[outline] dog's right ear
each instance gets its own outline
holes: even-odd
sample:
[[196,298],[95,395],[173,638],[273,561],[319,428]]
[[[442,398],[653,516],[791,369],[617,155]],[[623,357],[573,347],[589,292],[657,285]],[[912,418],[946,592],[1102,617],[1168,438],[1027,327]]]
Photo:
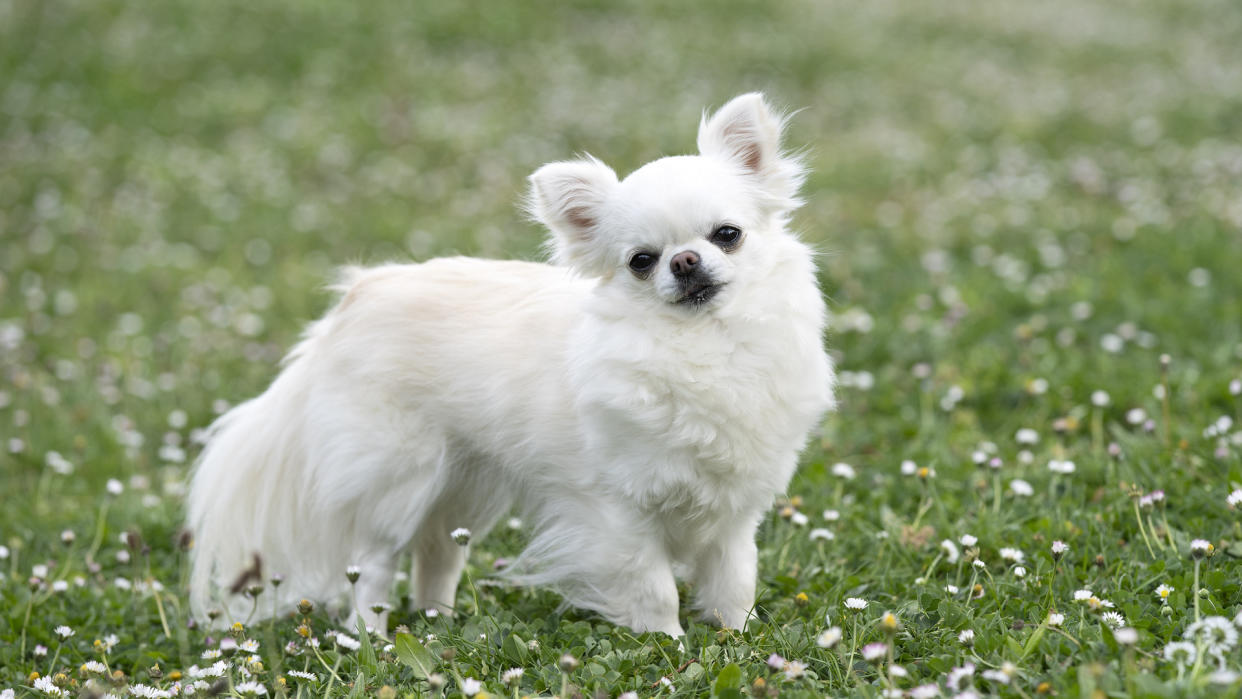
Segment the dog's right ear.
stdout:
[[606,274],[605,247],[599,244],[598,237],[604,205],[618,181],[613,170],[597,159],[589,156],[584,160],[548,163],[530,176],[531,189],[528,204],[529,213],[553,232],[551,241],[552,255],[557,262],[567,264],[593,275]]

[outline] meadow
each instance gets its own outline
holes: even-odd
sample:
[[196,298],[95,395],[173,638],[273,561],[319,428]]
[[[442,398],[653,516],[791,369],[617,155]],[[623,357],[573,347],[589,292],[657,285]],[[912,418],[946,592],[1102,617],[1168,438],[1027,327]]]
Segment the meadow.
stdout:
[[[1242,12],[1233,0],[1057,0],[875,1],[474,3],[0,0],[0,697],[247,696],[335,697],[500,696],[1018,696],[1239,696],[1242,686]],[[688,622],[684,645],[658,634],[639,635],[561,605],[553,593],[488,584],[497,563],[519,552],[528,533],[514,520],[474,544],[454,618],[408,609],[404,580],[393,591],[393,626],[385,637],[341,626],[318,609],[212,632],[187,609],[183,494],[202,431],[222,410],[263,390],[303,326],[332,302],[325,288],[336,265],[459,254],[539,259],[543,234],[519,209],[527,175],[542,163],[589,151],[624,173],[655,157],[692,151],[700,112],[752,89],[797,112],[787,137],[813,168],[795,226],[816,248],[833,323],[825,340],[840,368],[840,405],[809,444],[798,476],[760,529],[759,621],[742,632]],[[280,571],[268,571],[250,593],[261,608]]]

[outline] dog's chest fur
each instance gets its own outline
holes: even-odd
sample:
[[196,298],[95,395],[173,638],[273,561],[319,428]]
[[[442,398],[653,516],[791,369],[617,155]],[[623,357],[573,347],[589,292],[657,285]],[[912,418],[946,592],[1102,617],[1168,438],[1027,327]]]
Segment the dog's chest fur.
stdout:
[[765,508],[773,495],[784,489],[796,465],[796,457],[807,436],[832,401],[832,367],[822,348],[823,306],[817,288],[810,281],[772,290],[763,306],[735,316],[668,325],[658,329],[611,324],[617,341],[581,360],[573,379],[580,384],[580,407],[587,419],[611,423],[588,448],[598,459],[605,486],[624,492],[647,511],[678,512],[691,519],[713,513],[739,512]]

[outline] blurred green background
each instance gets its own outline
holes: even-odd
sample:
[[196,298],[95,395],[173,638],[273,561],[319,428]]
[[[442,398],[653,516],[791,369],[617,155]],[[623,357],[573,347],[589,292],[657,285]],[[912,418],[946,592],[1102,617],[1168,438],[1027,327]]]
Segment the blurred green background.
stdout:
[[[806,152],[814,171],[796,227],[821,250],[824,288],[841,320],[831,343],[846,368],[869,371],[876,384],[912,388],[911,365],[929,362],[944,383],[961,383],[982,410],[969,418],[1001,424],[1017,380],[1055,370],[1066,373],[1057,388],[1126,376],[1135,360],[1151,368],[1158,350],[1225,371],[1239,362],[1242,203],[1242,7],[1234,2],[647,2],[597,3],[78,2],[6,0],[0,3],[0,325],[8,399],[33,416],[12,434],[46,451],[38,432],[89,434],[81,453],[103,452],[117,416],[188,411],[191,426],[207,422],[213,399],[239,400],[261,389],[302,325],[329,302],[321,288],[337,264],[462,254],[535,258],[542,233],[519,210],[527,174],[544,162],[590,151],[624,173],[658,156],[692,151],[699,113],[745,91],[760,90],[797,113],[787,143]],[[910,402],[904,388],[846,402],[845,421],[869,407],[898,411]],[[1102,335],[1115,334],[1143,357],[1100,351]]]

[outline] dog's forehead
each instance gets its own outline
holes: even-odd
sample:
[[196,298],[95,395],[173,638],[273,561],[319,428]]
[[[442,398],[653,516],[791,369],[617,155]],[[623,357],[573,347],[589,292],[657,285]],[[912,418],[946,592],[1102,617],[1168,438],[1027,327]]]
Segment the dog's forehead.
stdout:
[[697,237],[705,234],[703,227],[726,222],[740,224],[751,215],[745,184],[742,178],[717,161],[699,156],[675,156],[654,161],[633,172],[620,184],[618,196],[621,212],[632,230],[652,242],[650,236],[658,235],[673,243],[688,237]]

